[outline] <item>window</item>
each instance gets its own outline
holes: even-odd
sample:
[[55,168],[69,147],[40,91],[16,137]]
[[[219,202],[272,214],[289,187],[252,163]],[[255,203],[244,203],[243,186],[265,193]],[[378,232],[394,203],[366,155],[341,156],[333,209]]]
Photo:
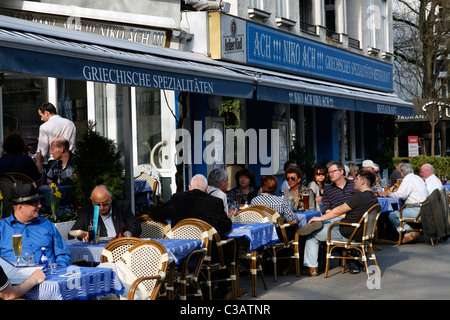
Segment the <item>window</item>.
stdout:
[[325,0],[325,25],[327,29],[334,32],[336,30],[335,21],[335,1],[333,0]]
[[286,0],[277,0],[277,17],[289,18],[288,17],[288,5]]
[[[162,132],[161,125],[161,103],[160,101],[161,97],[160,90],[150,89],[151,88],[136,87],[136,105],[137,149],[138,164],[151,164],[150,157],[151,152],[157,143],[158,143],[162,140],[161,133]],[[161,160],[159,152],[153,159],[157,167],[161,167]]]
[[387,14],[388,16],[387,9],[387,4],[386,0],[382,0],[381,5],[381,10],[380,14],[381,22],[380,20],[381,26],[382,48],[380,49],[385,52],[389,52],[389,40],[388,23]]
[[300,0],[300,26],[301,30],[315,33],[316,31],[315,27],[313,23],[313,15],[312,0]]
[[249,8],[263,9],[262,2],[264,1],[260,0],[249,0]]

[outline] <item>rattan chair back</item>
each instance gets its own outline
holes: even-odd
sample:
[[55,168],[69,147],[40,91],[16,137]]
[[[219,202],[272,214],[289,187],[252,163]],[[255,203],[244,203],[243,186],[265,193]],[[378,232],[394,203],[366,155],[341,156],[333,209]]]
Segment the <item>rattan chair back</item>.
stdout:
[[271,222],[267,216],[261,210],[253,208],[254,207],[249,207],[240,210],[234,215],[231,218],[232,222],[235,223],[269,223]]
[[152,193],[150,199],[153,204],[157,190],[158,182],[158,180],[157,179],[144,172],[141,172],[141,173],[133,179],[138,180],[146,180],[149,185],[152,189]]
[[171,225],[167,223],[164,223],[155,221],[148,216],[147,215],[143,215],[136,218],[137,222],[139,222],[141,226],[142,231],[139,238],[161,239],[164,238],[166,234],[170,231],[171,227]]
[[143,241],[139,238],[133,237],[124,237],[115,239],[108,243],[102,251],[101,261],[102,263],[107,262],[115,263],[115,262],[119,261],[126,251],[127,251],[133,246]]
[[133,283],[130,288],[128,296],[128,300],[134,300],[135,291],[138,286],[143,285],[148,293],[150,300],[155,300],[158,296],[159,291],[164,280],[165,279],[168,266],[168,255],[164,246],[160,243],[154,240],[142,240],[130,248],[124,254],[121,259],[132,273],[137,279]]

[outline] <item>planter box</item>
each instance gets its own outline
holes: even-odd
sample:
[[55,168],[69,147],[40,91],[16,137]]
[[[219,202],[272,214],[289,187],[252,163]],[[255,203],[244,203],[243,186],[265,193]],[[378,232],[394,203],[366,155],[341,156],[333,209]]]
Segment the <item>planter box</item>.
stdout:
[[57,229],[61,235],[64,241],[68,240],[68,233],[71,229],[75,222],[75,220],[71,221],[55,223],[55,225]]

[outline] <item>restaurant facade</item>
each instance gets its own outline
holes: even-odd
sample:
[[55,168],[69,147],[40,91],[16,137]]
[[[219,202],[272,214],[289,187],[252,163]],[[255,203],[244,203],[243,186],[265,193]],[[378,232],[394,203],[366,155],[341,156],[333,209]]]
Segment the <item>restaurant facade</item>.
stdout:
[[17,130],[31,142],[37,138],[40,123],[36,107],[48,100],[56,105],[61,115],[72,119],[77,127],[77,139],[81,137],[90,119],[95,121],[97,131],[114,140],[123,154],[127,184],[131,189],[134,167],[148,163],[159,171],[164,199],[186,186],[193,175],[199,173],[206,175],[215,167],[234,169],[237,164],[253,169],[258,178],[263,174],[275,174],[281,177],[283,165],[293,148],[303,146],[319,163],[325,159],[359,163],[380,146],[379,127],[385,116],[412,116],[412,105],[398,98],[393,91],[393,81],[390,1],[376,0],[365,3],[350,0],[320,1],[137,1],[127,5],[120,1],[98,1],[84,8],[81,1],[0,1],[0,67],[2,86],[0,105],[2,109],[2,138],[9,132]]

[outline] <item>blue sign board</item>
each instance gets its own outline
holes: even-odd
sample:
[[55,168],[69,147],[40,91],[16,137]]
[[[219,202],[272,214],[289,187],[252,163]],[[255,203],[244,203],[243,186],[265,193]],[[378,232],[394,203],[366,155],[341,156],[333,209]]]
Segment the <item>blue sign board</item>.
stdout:
[[297,74],[373,89],[389,92],[393,92],[393,65],[379,61],[354,53],[320,43],[294,35],[253,23],[247,21],[247,63],[253,65],[291,72]]

